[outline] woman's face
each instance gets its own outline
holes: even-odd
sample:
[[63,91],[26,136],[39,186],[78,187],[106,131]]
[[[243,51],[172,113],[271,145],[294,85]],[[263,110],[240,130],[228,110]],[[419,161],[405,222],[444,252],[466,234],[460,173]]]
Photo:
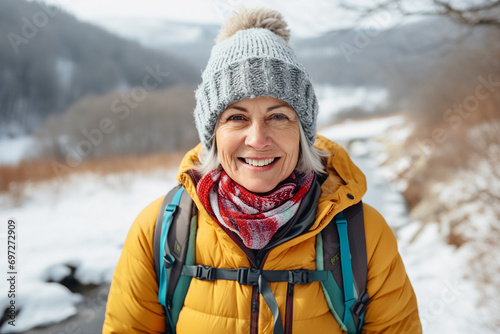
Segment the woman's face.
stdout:
[[244,99],[229,106],[221,115],[216,130],[216,140],[218,153],[222,167],[230,178],[251,192],[262,193],[270,191],[291,174],[297,165],[299,153],[299,142],[300,138],[299,121],[294,109],[285,102],[272,97],[260,97],[252,99]]

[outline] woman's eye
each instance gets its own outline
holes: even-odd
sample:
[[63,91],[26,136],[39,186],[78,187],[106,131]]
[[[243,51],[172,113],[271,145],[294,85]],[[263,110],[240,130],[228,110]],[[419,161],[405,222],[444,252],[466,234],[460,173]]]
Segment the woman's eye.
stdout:
[[272,119],[279,120],[285,120],[289,118],[285,115],[283,114],[274,114],[273,116],[272,114]]
[[238,115],[235,115],[231,116],[226,120],[231,121],[240,121],[244,120],[243,116]]

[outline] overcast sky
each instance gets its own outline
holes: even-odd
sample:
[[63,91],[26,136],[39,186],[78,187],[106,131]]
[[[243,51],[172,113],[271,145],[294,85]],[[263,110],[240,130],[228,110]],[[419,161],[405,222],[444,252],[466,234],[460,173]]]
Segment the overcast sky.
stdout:
[[57,4],[84,21],[91,22],[106,26],[107,21],[119,19],[140,20],[157,20],[161,19],[186,22],[209,23],[220,24],[231,15],[232,10],[237,8],[244,4],[248,6],[264,6],[276,9],[282,13],[289,24],[293,34],[300,36],[310,36],[336,28],[340,28],[353,25],[353,16],[346,15],[346,12],[339,10],[334,0],[270,0],[266,1],[260,0],[121,0],[42,0],[46,2]]

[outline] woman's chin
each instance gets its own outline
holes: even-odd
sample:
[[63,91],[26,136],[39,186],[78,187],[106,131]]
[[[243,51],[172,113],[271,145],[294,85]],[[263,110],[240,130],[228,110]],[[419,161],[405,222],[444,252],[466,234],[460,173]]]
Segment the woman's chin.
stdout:
[[239,184],[249,191],[255,193],[266,193],[271,191],[277,186],[277,182],[272,182],[260,180],[246,180],[242,182]]

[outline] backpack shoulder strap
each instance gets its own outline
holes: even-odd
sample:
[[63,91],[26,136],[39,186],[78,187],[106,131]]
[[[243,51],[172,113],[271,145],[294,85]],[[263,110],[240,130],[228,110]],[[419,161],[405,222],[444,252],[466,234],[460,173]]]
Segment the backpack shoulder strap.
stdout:
[[181,185],[177,185],[169,191],[162,201],[155,225],[153,244],[153,249],[154,267],[156,275],[156,279],[158,284],[160,283],[160,278],[161,260],[163,256],[160,253],[160,247],[161,233],[165,211],[166,206],[171,203],[173,198],[175,194],[181,187]]
[[[194,255],[194,251],[187,251],[190,247],[190,242],[194,246],[196,231],[196,207],[189,195],[184,190],[180,184],[171,190],[165,197],[160,208],[155,227],[153,247],[155,272],[159,288],[158,297],[160,303],[164,306],[171,332],[175,332],[175,324],[189,286],[190,280],[186,281],[185,277],[180,279],[182,268],[187,261],[190,264],[195,262]],[[181,292],[176,288],[182,286]]]
[[332,313],[343,329],[349,333],[358,333],[363,322],[365,308],[368,301],[368,294],[366,293],[367,269],[366,245],[362,201],[355,205],[348,208],[334,217],[334,218],[317,237],[317,269],[330,271],[329,279],[322,282],[324,293]]

